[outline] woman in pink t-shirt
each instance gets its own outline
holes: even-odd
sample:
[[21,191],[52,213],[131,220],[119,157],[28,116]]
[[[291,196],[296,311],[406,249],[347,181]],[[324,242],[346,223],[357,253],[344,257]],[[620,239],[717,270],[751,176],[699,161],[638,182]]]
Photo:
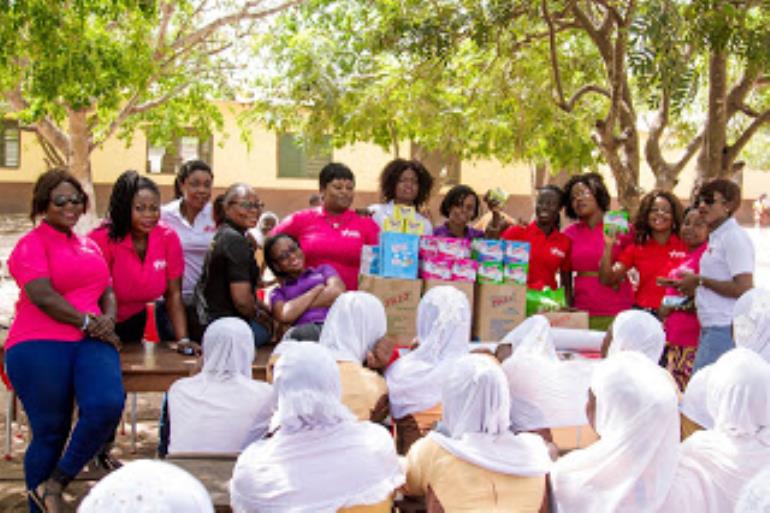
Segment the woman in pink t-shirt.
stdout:
[[117,321],[116,330],[122,341],[127,343],[140,342],[143,336],[146,319],[146,304],[164,296],[176,339],[183,347],[190,343],[188,335],[185,309],[182,302],[181,281],[184,269],[183,253],[178,235],[171,229],[160,223],[160,195],[156,184],[148,178],[140,175],[135,171],[126,171],[116,181],[111,195],[105,223],[89,235],[100,246],[110,269],[117,303]]
[[664,327],[667,343],[666,347],[667,367],[683,392],[691,376],[700,334],[700,327],[693,301],[680,293],[673,285],[676,285],[685,273],[699,274],[700,270],[699,260],[707,248],[708,226],[696,207],[689,207],[685,210],[680,235],[681,239],[687,246],[688,255],[680,262],[672,263],[667,274],[668,280],[661,280],[662,285],[668,284],[659,312],[664,321]]
[[[590,328],[605,331],[616,314],[630,308],[633,303],[633,294],[631,286],[626,278],[615,286],[604,286],[599,279],[599,267],[604,248],[603,215],[610,207],[610,197],[601,175],[597,173],[585,173],[571,178],[565,186],[565,212],[568,217],[577,221],[563,230],[564,234],[571,239],[570,267],[574,273],[573,297],[569,299],[570,305],[589,313]],[[613,257],[617,257],[624,247],[633,240],[628,236],[619,238],[615,248]]]
[[319,176],[319,185],[323,200],[322,206],[299,211],[284,219],[274,230],[274,234],[285,233],[294,237],[299,243],[304,253],[307,267],[316,267],[322,264],[331,265],[337,272],[344,283],[347,290],[357,290],[358,286],[357,278],[360,265],[360,258],[363,245],[374,245],[378,243],[379,227],[371,218],[357,214],[351,207],[354,198],[355,180],[353,173],[348,167],[340,163],[331,163],[324,166]]
[[[124,395],[119,356],[115,346],[119,342],[114,330],[115,298],[111,288],[109,271],[98,247],[92,240],[77,235],[72,229],[88,206],[88,199],[80,183],[68,171],[55,169],[41,175],[34,186],[31,216],[33,222],[42,217],[41,222],[18,241],[8,260],[9,271],[21,290],[15,309],[15,317],[4,346],[7,374],[29,418],[32,436],[25,458],[24,468],[30,511],[63,511],[62,490],[98,452],[114,431],[123,411]],[[74,404],[78,409],[77,422],[71,431]]]

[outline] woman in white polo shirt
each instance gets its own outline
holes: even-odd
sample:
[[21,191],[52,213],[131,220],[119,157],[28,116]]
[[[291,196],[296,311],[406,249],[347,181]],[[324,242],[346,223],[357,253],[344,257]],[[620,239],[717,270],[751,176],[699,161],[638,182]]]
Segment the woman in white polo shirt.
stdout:
[[[193,292],[202,272],[203,261],[216,231],[211,201],[213,178],[213,174],[209,165],[199,160],[192,160],[184,163],[178,171],[174,185],[175,199],[161,207],[161,221],[176,232],[182,244],[185,265],[182,283],[182,293],[183,301],[188,310],[188,330],[193,340],[200,341],[201,333],[191,309]],[[164,303],[159,300],[156,311],[159,335],[162,340],[170,340],[169,324]]]
[[700,260],[700,274],[685,274],[678,287],[683,294],[695,296],[697,313],[702,328],[693,368],[693,373],[707,365],[713,363],[725,352],[735,347],[731,330],[733,308],[737,298],[753,287],[753,276],[755,265],[755,252],[753,244],[744,229],[740,227],[733,215],[740,205],[741,191],[738,185],[728,179],[715,179],[703,185],[697,197],[698,208],[709,227],[708,247]]

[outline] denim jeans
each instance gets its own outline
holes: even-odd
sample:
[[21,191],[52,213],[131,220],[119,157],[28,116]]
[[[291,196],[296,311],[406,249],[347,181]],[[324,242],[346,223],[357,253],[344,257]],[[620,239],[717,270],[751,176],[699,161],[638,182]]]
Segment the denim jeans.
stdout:
[[[8,376],[29,418],[32,434],[32,439],[25,454],[24,469],[27,489],[34,489],[50,477],[55,469],[69,478],[74,478],[112,435],[118,424],[124,407],[124,395],[119,356],[116,350],[107,343],[88,338],[78,342],[66,342],[46,340],[25,341],[11,347],[6,354]],[[70,434],[74,405],[78,406],[78,421]],[[30,511],[35,513],[39,510],[30,502]]]
[[721,326],[701,327],[701,333],[693,367],[693,374],[704,367],[717,361],[721,355],[735,347],[732,335],[732,327],[728,325],[726,326]]

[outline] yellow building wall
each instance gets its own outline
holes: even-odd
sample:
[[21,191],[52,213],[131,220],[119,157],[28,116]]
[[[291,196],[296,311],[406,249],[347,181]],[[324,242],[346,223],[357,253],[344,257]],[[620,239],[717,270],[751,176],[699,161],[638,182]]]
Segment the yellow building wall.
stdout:
[[[224,129],[214,135],[213,166],[216,186],[224,187],[237,181],[245,181],[260,188],[296,190],[313,190],[317,188],[316,179],[278,178],[277,134],[256,128],[252,132],[250,147],[242,140],[236,116],[243,107],[235,102],[220,102],[224,117]],[[495,160],[463,161],[461,180],[481,193],[498,185],[515,196],[530,195],[532,185],[531,168],[527,163],[502,164]],[[125,169],[136,169],[142,172],[146,169],[147,143],[143,133],[137,131],[128,147],[124,141],[112,138],[92,153],[92,171],[95,184],[111,184]],[[377,192],[379,172],[393,156],[374,144],[358,143],[334,150],[333,159],[349,165],[356,175],[357,189],[364,192]],[[33,133],[21,131],[21,160],[19,169],[0,168],[0,183],[32,183],[45,168],[43,153]],[[754,199],[763,192],[770,192],[770,173],[745,169],[743,183],[744,199]],[[682,174],[675,192],[682,198],[688,198],[695,174],[693,159]],[[641,189],[648,191],[654,187],[655,180],[650,170],[643,163],[640,180]],[[160,185],[172,185],[174,178],[171,174],[151,174],[152,178]],[[601,170],[613,195],[617,189],[607,168]],[[408,156],[408,144],[402,144],[401,155]],[[669,157],[677,156],[677,152],[672,152]]]

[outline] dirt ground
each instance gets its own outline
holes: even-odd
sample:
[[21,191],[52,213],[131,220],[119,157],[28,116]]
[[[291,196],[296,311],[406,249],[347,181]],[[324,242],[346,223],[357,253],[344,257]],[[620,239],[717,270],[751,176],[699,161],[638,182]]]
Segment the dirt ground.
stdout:
[[[3,456],[0,460],[0,513],[22,512],[26,510],[25,489],[23,475],[23,458],[29,435],[29,429],[26,419],[22,415],[18,422],[13,423],[12,447],[9,459],[5,454],[5,414],[8,402],[8,391],[0,384],[0,405],[2,405],[2,419],[0,423],[3,444],[2,449]],[[155,457],[158,440],[158,423],[162,394],[158,393],[145,393],[137,395],[137,442],[136,453],[131,450],[131,431],[129,415],[130,395],[127,399],[127,406],[124,417],[124,427],[119,430],[113,454],[122,461]],[[67,488],[66,499],[73,513],[77,506],[95,481],[77,479]],[[83,477],[93,476],[92,472]]]

